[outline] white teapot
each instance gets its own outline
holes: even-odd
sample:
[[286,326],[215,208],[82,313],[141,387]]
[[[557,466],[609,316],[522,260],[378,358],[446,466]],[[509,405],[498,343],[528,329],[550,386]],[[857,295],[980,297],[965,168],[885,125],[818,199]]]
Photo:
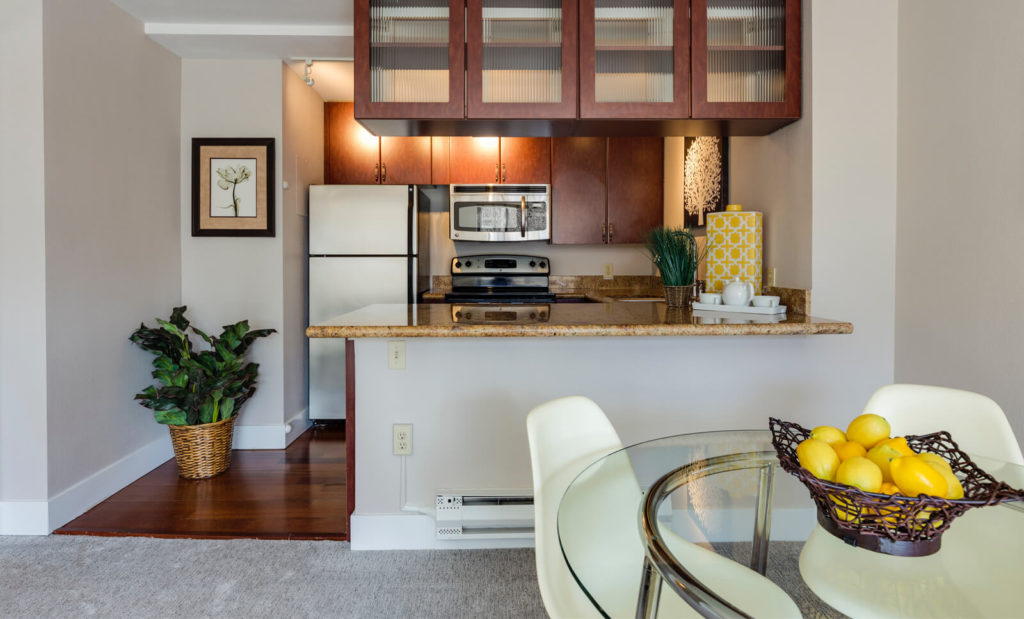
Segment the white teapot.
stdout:
[[754,288],[752,283],[741,281],[737,276],[733,281],[723,287],[722,293],[722,301],[724,305],[745,306],[749,304],[754,295]]

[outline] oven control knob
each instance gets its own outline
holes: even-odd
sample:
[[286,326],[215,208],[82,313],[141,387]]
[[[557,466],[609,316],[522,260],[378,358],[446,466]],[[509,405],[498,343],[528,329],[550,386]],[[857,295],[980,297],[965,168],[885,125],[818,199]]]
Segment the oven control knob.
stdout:
[[542,268],[546,268],[547,264],[545,261],[541,261],[539,266]]
[[538,316],[537,315],[535,312],[531,312],[529,316],[531,320],[532,319],[534,319]]
[[472,313],[471,312],[467,312],[465,315],[466,320],[467,319],[471,319],[472,315]]
[[540,318],[543,319],[547,316],[546,312],[541,312],[540,314]]
[[472,261],[468,261],[468,259],[465,264],[466,267],[471,267],[472,263]]
[[531,260],[529,263],[529,266],[532,267],[536,267],[536,261]]
[[457,268],[461,268],[462,266],[462,265],[461,261],[457,261],[455,264],[456,269]]
[[456,315],[457,318],[461,318],[462,317],[462,313],[461,311],[457,311],[455,315]]

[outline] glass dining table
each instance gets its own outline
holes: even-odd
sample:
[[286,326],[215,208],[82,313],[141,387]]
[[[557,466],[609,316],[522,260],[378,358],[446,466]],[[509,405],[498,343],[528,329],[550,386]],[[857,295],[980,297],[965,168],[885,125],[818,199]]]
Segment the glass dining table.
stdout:
[[[771,614],[721,569],[734,574],[740,564],[762,575],[786,593],[804,617],[876,616],[965,617],[1024,616],[1018,591],[1024,571],[1024,509],[1016,502],[969,510],[944,533],[940,551],[928,557],[893,557],[846,545],[816,524],[816,513],[806,488],[779,466],[768,430],[738,430],[677,435],[640,443],[606,455],[584,469],[568,487],[559,504],[557,522],[559,542],[572,575],[600,615],[611,617],[677,616],[681,602],[705,616],[741,617]],[[1024,487],[1024,467],[972,454],[976,464],[999,480],[1017,488]],[[703,560],[693,549],[708,549],[729,562]]]

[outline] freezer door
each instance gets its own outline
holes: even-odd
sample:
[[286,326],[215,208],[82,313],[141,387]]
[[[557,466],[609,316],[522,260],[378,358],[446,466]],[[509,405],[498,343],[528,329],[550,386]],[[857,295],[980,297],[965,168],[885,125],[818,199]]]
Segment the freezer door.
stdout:
[[415,197],[409,186],[361,185],[317,185],[310,188],[309,227],[309,254],[314,255],[406,255],[416,253],[410,232]]

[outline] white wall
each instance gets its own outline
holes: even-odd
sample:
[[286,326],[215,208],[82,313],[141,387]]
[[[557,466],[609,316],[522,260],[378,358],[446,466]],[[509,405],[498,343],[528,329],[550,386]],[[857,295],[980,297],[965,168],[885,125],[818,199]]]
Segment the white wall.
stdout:
[[1024,3],[1011,0],[985,0],[964,5],[950,0],[902,0],[899,18],[899,196],[896,287],[896,380],[903,382],[943,385],[987,394],[1003,407],[1019,440],[1024,436],[1024,331],[1019,326],[1019,308],[1024,305],[1024,254],[1019,233],[1024,229],[1024,121],[1021,111],[1024,92],[1024,45],[1019,28],[1024,21]]
[[[283,205],[281,153],[282,144],[283,102],[281,63],[275,60],[203,60],[187,59],[182,61],[181,94],[180,219],[182,299],[189,309],[188,316],[194,324],[207,331],[219,332],[221,326],[248,318],[251,328],[275,328],[278,333],[257,341],[251,349],[250,358],[261,365],[258,392],[246,404],[236,424],[235,447],[262,448],[284,447],[284,400],[285,366],[284,355],[284,274],[282,218],[280,214]],[[276,237],[191,237],[191,140],[195,137],[275,137],[275,179]]]
[[288,188],[283,191],[284,198],[280,213],[282,225],[283,263],[283,329],[282,333],[284,358],[284,408],[286,421],[291,420],[294,427],[290,437],[297,437],[299,426],[304,426],[307,401],[306,373],[308,360],[307,351],[307,339],[303,333],[307,324],[307,221],[309,184],[323,184],[324,152],[324,102],[314,90],[306,86],[302,79],[282,64],[283,98],[283,134],[282,163]]
[[0,198],[0,533],[14,533],[19,520],[31,528],[33,509],[45,519],[47,493],[46,438],[47,426],[46,353],[45,221],[43,79],[38,63],[43,47],[42,5],[37,0],[12,0],[0,4],[0,100],[0,184],[4,189]]
[[[806,98],[814,100],[814,113],[793,139],[801,142],[777,153],[766,148],[759,156],[785,158],[785,164],[773,163],[799,182],[791,188],[795,201],[811,192],[814,314],[854,322],[854,334],[839,336],[646,338],[408,339],[406,371],[386,370],[384,340],[357,340],[357,469],[353,547],[436,545],[429,529],[418,526],[419,517],[400,513],[400,458],[391,454],[391,424],[413,422],[413,454],[408,461],[408,497],[413,505],[429,506],[432,494],[442,488],[531,486],[524,420],[531,407],[549,398],[577,393],[592,397],[604,408],[626,443],[667,434],[719,428],[766,427],[769,414],[805,423],[842,425],[859,412],[874,389],[893,380],[893,293],[894,281],[896,114],[896,6],[885,0],[855,3],[823,3],[804,7],[813,33],[804,53]],[[789,172],[790,168],[812,169],[809,176]]]

